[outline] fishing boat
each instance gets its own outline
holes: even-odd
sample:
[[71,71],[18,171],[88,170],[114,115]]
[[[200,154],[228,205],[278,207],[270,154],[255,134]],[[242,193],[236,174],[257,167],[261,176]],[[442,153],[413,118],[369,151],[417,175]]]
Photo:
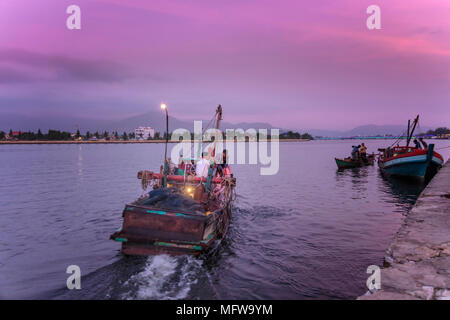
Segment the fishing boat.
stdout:
[[394,176],[415,178],[428,180],[433,177],[442,166],[444,162],[442,155],[434,151],[434,144],[430,144],[423,149],[415,147],[409,146],[415,129],[417,127],[419,119],[419,115],[414,119],[411,130],[410,120],[408,121],[407,138],[406,146],[396,146],[383,149],[377,149],[381,152],[378,158],[378,166],[383,173]]
[[[213,176],[215,165],[213,159],[208,169],[208,177],[201,177],[189,174],[186,166],[182,175],[172,173],[166,155],[163,167],[162,165],[159,173],[145,170],[138,172],[138,177],[146,190],[150,186],[152,191],[132,203],[126,204],[122,214],[123,218],[122,228],[111,235],[111,239],[122,243],[122,252],[126,255],[154,255],[164,253],[172,255],[181,255],[185,254],[198,255],[208,250],[217,240],[222,238],[227,232],[231,217],[233,196],[236,180],[228,169],[222,176]],[[215,116],[217,130],[222,119],[222,109],[219,104]],[[184,159],[187,163],[192,164],[191,159]],[[211,156],[214,160],[215,145]]]
[[370,165],[373,165],[375,160],[375,154],[370,154],[366,156],[368,157],[366,162],[361,159],[355,160],[349,157],[343,159],[335,158],[336,163],[338,167],[338,169],[357,168]]

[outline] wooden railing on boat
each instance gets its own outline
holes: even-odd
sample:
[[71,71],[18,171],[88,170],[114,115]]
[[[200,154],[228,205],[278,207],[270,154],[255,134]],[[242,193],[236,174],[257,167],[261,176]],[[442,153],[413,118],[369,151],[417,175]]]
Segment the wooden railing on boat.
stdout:
[[[168,181],[180,182],[193,183],[207,182],[207,178],[203,177],[192,176],[170,175],[168,175],[167,178]],[[156,179],[162,179],[164,176],[164,174],[152,172],[152,171],[139,171],[137,177],[138,179],[142,179],[142,178],[145,173],[147,179],[151,180]],[[212,183],[216,184],[220,184],[225,180],[221,178],[212,178]]]

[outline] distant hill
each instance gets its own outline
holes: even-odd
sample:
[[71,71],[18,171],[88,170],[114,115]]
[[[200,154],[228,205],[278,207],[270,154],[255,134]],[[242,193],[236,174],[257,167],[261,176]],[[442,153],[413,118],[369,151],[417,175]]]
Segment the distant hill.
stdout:
[[78,127],[84,131],[94,128],[102,128],[107,127],[108,121],[72,117],[44,116],[41,117],[37,116],[30,116],[6,114],[0,114],[0,130],[7,132],[11,129],[19,131],[33,131],[35,132],[39,129],[44,132],[50,129],[60,130],[64,131],[75,132]]
[[405,125],[362,125],[364,126],[359,126],[348,131],[345,133],[349,136],[368,136],[385,135],[389,134],[394,135],[399,135],[406,134],[407,129]]
[[344,132],[344,131],[323,130],[321,129],[306,129],[298,130],[296,129],[293,131],[306,132],[314,136],[331,137],[339,137],[343,136]]
[[[165,117],[164,113],[151,111],[144,114],[108,124],[109,131],[116,130],[120,132],[125,131],[129,132],[140,126],[152,126],[156,131],[163,132],[165,131]],[[256,128],[254,129],[267,128],[269,129],[273,127],[268,123],[250,123],[244,122],[235,124],[223,121],[221,124],[221,129],[232,129],[241,128],[245,130],[249,128]],[[169,116],[169,131],[178,128],[184,128],[193,131],[194,127],[194,120],[182,120]],[[203,130],[207,126],[210,120],[202,120],[203,124]]]
[[[71,117],[46,117],[42,117],[4,114],[0,115],[0,130],[7,132],[11,129],[21,131],[32,131],[36,132],[39,129],[44,132],[50,129],[73,132],[79,127],[82,132],[91,131],[106,131],[131,132],[136,128],[140,126],[152,126],[156,131],[165,132],[165,116],[163,112],[151,111],[144,114],[123,119],[119,121],[109,120],[102,120]],[[245,130],[252,128],[258,129],[263,128],[274,128],[268,123],[250,123],[244,122],[235,124],[227,122],[222,122],[221,128],[226,129],[232,129],[241,128]],[[178,128],[183,128],[193,131],[194,121],[182,120],[169,116],[169,131]],[[209,120],[203,120],[203,130],[209,122]]]

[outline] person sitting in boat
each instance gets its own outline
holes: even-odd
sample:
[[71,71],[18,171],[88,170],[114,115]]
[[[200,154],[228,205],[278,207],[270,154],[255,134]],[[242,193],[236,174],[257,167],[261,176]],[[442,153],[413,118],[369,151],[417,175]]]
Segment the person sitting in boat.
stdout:
[[421,138],[420,136],[419,141],[422,145],[424,149],[427,149],[428,148],[428,144],[424,141],[422,137]]
[[174,175],[176,170],[176,166],[175,165],[171,160],[171,158],[167,158],[168,165],[169,169],[169,173],[170,175]]
[[356,146],[352,146],[353,150],[352,148],[351,156],[352,160],[358,160],[359,156],[359,151],[360,145]]
[[180,158],[178,168],[176,171],[178,176],[179,175],[184,176],[185,171],[186,167],[186,165],[183,159],[182,158],[181,156]]
[[387,147],[389,148],[386,148],[385,153],[385,158],[389,158],[392,157],[393,149],[391,147]]
[[198,177],[202,177],[206,178],[208,175],[208,171],[210,166],[210,162],[206,159],[208,157],[208,153],[207,152],[203,152],[201,159],[197,162],[196,167],[196,174]]
[[421,149],[421,146],[417,139],[413,139],[415,140],[413,141],[415,145],[416,150],[417,149]]
[[188,176],[189,175],[195,176],[196,172],[196,168],[194,160],[193,160],[186,162],[186,166],[185,170]]
[[225,169],[223,171],[223,176],[232,176],[232,173],[231,168],[228,164]]
[[227,169],[228,164],[227,163],[227,151],[228,150],[224,149],[222,155],[221,164],[220,162],[217,166],[217,174],[220,176],[224,176],[224,171],[226,167]]
[[367,148],[364,143],[362,143],[359,151],[360,153],[360,157],[364,163],[367,163],[368,162],[367,157]]

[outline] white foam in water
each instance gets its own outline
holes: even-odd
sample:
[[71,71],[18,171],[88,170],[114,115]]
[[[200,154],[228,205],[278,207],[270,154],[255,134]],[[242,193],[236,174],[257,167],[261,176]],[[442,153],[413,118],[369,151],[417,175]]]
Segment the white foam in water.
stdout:
[[166,255],[156,255],[148,258],[144,270],[132,276],[123,284],[126,286],[131,286],[130,291],[122,298],[127,299],[183,299],[187,297],[192,285],[197,283],[197,276],[201,267],[200,261],[190,256],[184,257],[173,257]]

